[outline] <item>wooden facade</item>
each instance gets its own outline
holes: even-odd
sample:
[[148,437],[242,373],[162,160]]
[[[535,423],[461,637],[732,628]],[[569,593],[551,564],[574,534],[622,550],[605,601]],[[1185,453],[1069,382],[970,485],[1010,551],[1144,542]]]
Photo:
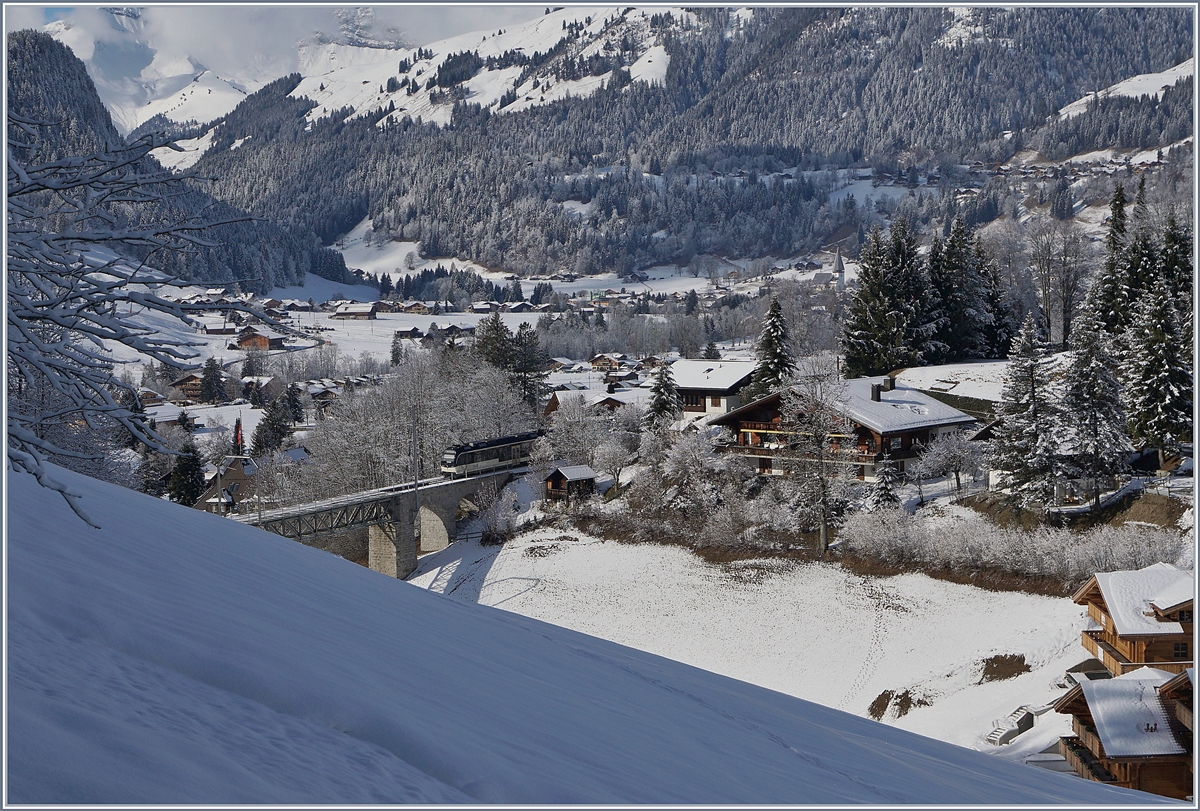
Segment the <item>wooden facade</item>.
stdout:
[[1072,716],[1072,734],[1059,739],[1059,752],[1079,777],[1090,780],[1185,800],[1192,792],[1193,756],[1191,730],[1168,711],[1177,701],[1163,690],[1181,678],[1186,682],[1187,718],[1191,718],[1191,677],[1186,673],[1165,683],[1161,679],[1147,679],[1141,682],[1143,689],[1150,691],[1143,705],[1144,715],[1121,713],[1122,719],[1133,726],[1133,734],[1146,740],[1141,747],[1124,740],[1119,742],[1120,750],[1112,752],[1105,748],[1105,739],[1114,740],[1106,726],[1113,723],[1102,715],[1104,705],[1111,702],[1105,694],[1115,692],[1104,688],[1117,686],[1117,680],[1094,682],[1073,686],[1055,705],[1055,711]]
[[[1099,628],[1082,631],[1082,645],[1116,677],[1148,665],[1167,672],[1179,673],[1193,666],[1193,602],[1190,596],[1178,603],[1164,607],[1155,606],[1156,594],[1143,594],[1137,604],[1114,612],[1109,599],[1127,599],[1128,589],[1106,588],[1109,579],[1123,575],[1134,576],[1137,572],[1116,572],[1093,576],[1073,596],[1073,602],[1087,607],[1088,615]],[[1190,574],[1164,564],[1157,564],[1141,572],[1163,567],[1179,572],[1177,580],[1190,592],[1192,579]],[[1141,615],[1136,625],[1117,621],[1122,614],[1129,616]],[[1164,569],[1159,573],[1170,581],[1172,574]],[[1150,615],[1144,609],[1144,604],[1150,607]]]
[[586,497],[594,494],[597,474],[589,467],[584,465],[558,467],[545,478],[545,497],[550,500],[568,500],[573,498]]

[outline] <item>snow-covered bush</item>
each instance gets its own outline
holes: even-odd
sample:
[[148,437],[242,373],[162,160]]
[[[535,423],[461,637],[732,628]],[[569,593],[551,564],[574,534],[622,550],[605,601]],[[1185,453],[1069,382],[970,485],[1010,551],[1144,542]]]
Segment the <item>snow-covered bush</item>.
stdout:
[[1184,547],[1190,545],[1177,532],[1143,526],[1099,527],[1083,532],[1044,526],[1031,531],[1000,527],[981,515],[960,509],[948,514],[925,510],[911,516],[899,509],[854,514],[847,519],[839,534],[844,549],[888,563],[966,570],[992,569],[1019,575],[1049,577],[1076,584],[1097,572],[1137,569],[1159,562],[1185,563]]

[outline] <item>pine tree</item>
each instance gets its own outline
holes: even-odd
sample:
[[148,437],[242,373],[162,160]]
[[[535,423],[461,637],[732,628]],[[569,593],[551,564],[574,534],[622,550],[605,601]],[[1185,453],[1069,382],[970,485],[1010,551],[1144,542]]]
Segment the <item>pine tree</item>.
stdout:
[[932,342],[939,308],[931,293],[924,265],[917,253],[916,239],[903,218],[897,218],[886,241],[878,228],[873,230],[861,255],[857,289],[850,299],[841,333],[841,345],[845,357],[846,377],[883,374],[904,366],[920,365],[927,354],[933,354]]
[[399,365],[403,362],[405,349],[402,334],[398,331],[393,334],[390,350],[390,365],[394,367]]
[[1185,362],[1176,326],[1175,315],[1164,284],[1160,284],[1146,295],[1137,307],[1132,323],[1125,337],[1126,354],[1121,370],[1125,391],[1130,433],[1135,442],[1158,449],[1161,463],[1166,453],[1176,449],[1180,441],[1190,441],[1193,435],[1192,412],[1193,373],[1189,364]]
[[1059,477],[1059,446],[1056,431],[1056,414],[1046,364],[1046,351],[1033,317],[1030,313],[1014,341],[1009,354],[1009,365],[1005,375],[1001,402],[996,406],[999,420],[988,448],[988,460],[993,468],[1002,472],[1003,486],[1011,488],[1022,503],[1048,505],[1052,503]]
[[1091,481],[1095,508],[1099,508],[1100,478],[1119,472],[1132,448],[1126,433],[1126,422],[1122,399],[1122,388],[1112,371],[1116,365],[1111,346],[1112,340],[1094,313],[1086,310],[1077,318],[1074,346],[1066,371],[1059,405],[1063,434],[1069,437],[1070,466],[1075,474]]
[[204,492],[205,486],[203,469],[196,446],[190,438],[182,447],[172,469],[168,491],[170,500],[190,507],[194,506]]
[[956,218],[944,247],[936,239],[929,256],[930,302],[936,302],[937,310],[929,313],[931,322],[936,325],[926,360],[932,362],[950,362],[979,357],[987,352],[987,329],[994,319],[988,307],[989,281],[986,267],[980,263],[981,251],[961,218]]
[[287,411],[290,420],[293,425],[303,422],[305,417],[303,404],[301,400],[299,387],[295,384],[291,384],[286,389],[284,398]]
[[521,283],[519,279],[513,279],[507,291],[505,300],[509,302],[521,302],[525,301]]
[[647,428],[652,431],[661,430],[677,419],[682,410],[682,402],[669,365],[665,362],[659,364],[655,371],[651,392],[651,399],[646,411],[645,420]]
[[537,332],[529,323],[523,322],[512,340],[509,361],[509,369],[513,386],[531,409],[536,409],[548,389],[546,383],[548,358],[541,346]]
[[742,400],[747,403],[765,396],[783,388],[786,382],[793,374],[796,366],[790,334],[778,298],[773,298],[763,319],[763,325],[756,348],[757,362],[750,381],[742,392]]
[[702,355],[702,358],[708,360],[721,360],[721,355],[718,346],[714,340],[710,339],[706,346]]
[[499,312],[494,312],[481,320],[476,327],[474,350],[484,361],[498,368],[505,369],[510,368],[513,349],[513,337],[511,331],[502,323]]
[[262,418],[253,432],[251,455],[257,458],[266,456],[279,449],[290,432],[290,421],[285,401],[278,399],[268,405]]
[[990,358],[1003,358],[1007,356],[1017,329],[1012,302],[999,267],[983,250],[981,246],[977,246],[977,261],[985,279],[985,290],[984,294],[987,317],[983,332],[984,356]]
[[690,316],[695,314],[699,306],[698,296],[694,288],[688,291],[685,302],[684,314]]
[[394,293],[395,289],[390,275],[385,273],[381,275],[379,289],[381,296],[386,297],[390,296]]
[[211,357],[204,362],[200,388],[200,398],[208,403],[214,403],[224,399],[224,390],[221,364],[215,357]]
[[886,453],[875,465],[875,472],[876,480],[872,485],[869,491],[866,504],[868,511],[899,507],[901,503],[896,491],[899,480],[894,463]]
[[1130,300],[1127,284],[1128,278],[1126,271],[1126,241],[1127,219],[1125,209],[1126,200],[1123,185],[1117,184],[1110,202],[1109,224],[1104,243],[1105,258],[1101,270],[1090,291],[1088,305],[1103,323],[1106,331],[1116,336],[1122,333],[1127,322]]

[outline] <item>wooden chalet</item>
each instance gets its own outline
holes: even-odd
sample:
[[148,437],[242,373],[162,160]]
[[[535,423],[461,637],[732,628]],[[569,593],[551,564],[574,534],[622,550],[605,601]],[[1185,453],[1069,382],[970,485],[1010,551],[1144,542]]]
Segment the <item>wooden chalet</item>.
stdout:
[[597,474],[588,465],[558,466],[545,478],[545,497],[550,500],[568,500],[572,498],[586,497],[594,494]]
[[618,370],[627,358],[624,354],[616,353],[608,353],[604,354],[599,354],[593,357],[590,362],[591,368],[595,371],[603,371],[608,372]]
[[191,372],[171,382],[170,387],[176,389],[181,392],[187,397],[194,400],[200,399],[200,394],[202,378],[201,374],[197,372]]
[[1142,667],[1115,678],[1080,682],[1054,704],[1055,711],[1072,717],[1072,735],[1059,738],[1059,752],[1080,777],[1125,788],[1134,789],[1183,800],[1192,794],[1193,759],[1191,721],[1192,668],[1177,676],[1157,668]]
[[1089,617],[1100,627],[1083,631],[1082,644],[1115,677],[1146,666],[1177,673],[1193,666],[1193,606],[1194,576],[1192,572],[1164,563],[1158,563],[1140,570],[1099,573],[1090,578],[1072,597],[1074,603],[1086,606]]
[[378,310],[377,302],[350,302],[339,305],[335,311],[330,315],[330,318],[360,320],[372,320],[376,319]]
[[261,327],[249,326],[244,328],[239,332],[235,347],[240,350],[257,349],[265,350],[274,349],[284,349],[284,335]]
[[685,414],[725,414],[737,408],[740,404],[739,392],[748,384],[753,374],[756,364],[748,361],[692,360],[679,360],[671,365],[671,372],[680,396]]
[[[876,465],[886,454],[893,461],[898,472],[903,473],[906,462],[917,457],[923,447],[936,437],[975,423],[974,418],[917,390],[896,385],[892,377],[849,379],[837,410],[846,421],[846,432],[832,438],[830,448],[835,464],[849,465],[858,479],[874,481]],[[787,447],[794,418],[782,413],[782,395],[776,393],[712,419],[709,425],[727,427],[734,434],[734,441],[724,447],[726,451],[744,456],[755,463],[760,474],[782,473],[774,461],[796,453]]]
[[250,499],[252,503],[256,494],[255,478],[258,468],[252,459],[226,459],[206,479],[207,487],[193,507],[212,513],[223,514],[240,512],[239,505],[245,500]]

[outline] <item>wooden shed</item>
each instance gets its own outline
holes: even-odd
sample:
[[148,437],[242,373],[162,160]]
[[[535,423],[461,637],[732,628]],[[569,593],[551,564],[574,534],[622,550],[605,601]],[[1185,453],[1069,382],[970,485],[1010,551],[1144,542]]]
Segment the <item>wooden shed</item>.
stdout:
[[558,466],[545,478],[545,495],[547,499],[558,500],[589,496],[594,494],[597,474],[588,465]]

